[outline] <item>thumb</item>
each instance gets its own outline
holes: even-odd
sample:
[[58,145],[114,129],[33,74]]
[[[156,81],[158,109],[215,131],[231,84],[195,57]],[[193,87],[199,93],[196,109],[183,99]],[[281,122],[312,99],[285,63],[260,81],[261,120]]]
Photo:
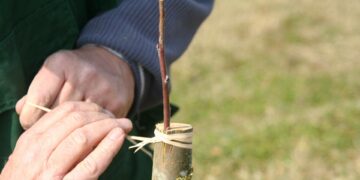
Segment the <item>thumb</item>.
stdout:
[[29,88],[26,98],[21,99],[18,103],[16,108],[18,113],[20,113],[20,122],[23,128],[26,129],[30,128],[44,113],[43,111],[27,104],[26,102],[30,102],[37,105],[46,107],[50,107],[56,98],[62,87],[65,80],[63,75],[58,70],[52,69],[44,65],[40,70],[33,80]]

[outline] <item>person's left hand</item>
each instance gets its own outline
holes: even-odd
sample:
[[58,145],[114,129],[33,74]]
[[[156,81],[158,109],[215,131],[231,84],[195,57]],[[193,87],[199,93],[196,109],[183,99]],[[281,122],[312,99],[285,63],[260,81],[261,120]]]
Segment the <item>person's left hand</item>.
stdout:
[[131,132],[132,124],[130,120],[123,118],[116,119],[111,113],[94,103],[82,102],[66,102],[55,108],[50,112],[41,117],[34,125],[23,133],[18,140],[14,150],[5,165],[0,174],[0,180],[39,179],[49,180],[72,179],[97,179],[107,168],[122,146],[127,133]]
[[44,107],[53,108],[66,101],[90,101],[96,103],[115,114],[116,117],[125,117],[132,105],[134,96],[134,78],[131,70],[128,64],[102,47],[92,46],[85,46],[76,50],[59,51],[48,57],[44,64],[33,80],[26,95],[17,103],[16,110],[20,116],[20,122],[24,129],[28,129],[33,124],[45,113],[27,104],[27,101]]

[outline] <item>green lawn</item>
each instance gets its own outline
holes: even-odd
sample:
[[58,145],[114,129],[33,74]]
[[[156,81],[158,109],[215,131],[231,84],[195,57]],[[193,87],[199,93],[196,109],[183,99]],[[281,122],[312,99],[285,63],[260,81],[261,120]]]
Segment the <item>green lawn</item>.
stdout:
[[288,0],[254,0],[250,1],[232,0],[218,0],[212,14],[202,27],[188,50],[181,59],[172,66],[173,89],[171,99],[181,106],[181,110],[172,121],[191,123],[195,129],[193,158],[194,162],[195,179],[282,179],[360,179],[360,0],[323,0],[319,1],[307,0],[294,1]]

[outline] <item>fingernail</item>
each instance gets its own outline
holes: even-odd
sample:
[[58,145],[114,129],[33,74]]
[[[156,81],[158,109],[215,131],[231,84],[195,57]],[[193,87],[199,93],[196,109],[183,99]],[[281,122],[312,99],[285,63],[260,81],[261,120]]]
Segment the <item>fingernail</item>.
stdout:
[[119,128],[114,128],[110,133],[108,137],[109,137],[109,139],[113,140],[117,140],[118,139],[123,135],[123,131]]
[[129,133],[133,127],[132,124],[132,123],[129,119],[123,118],[119,119],[116,120],[120,123],[120,124],[123,129],[124,129],[126,133]]

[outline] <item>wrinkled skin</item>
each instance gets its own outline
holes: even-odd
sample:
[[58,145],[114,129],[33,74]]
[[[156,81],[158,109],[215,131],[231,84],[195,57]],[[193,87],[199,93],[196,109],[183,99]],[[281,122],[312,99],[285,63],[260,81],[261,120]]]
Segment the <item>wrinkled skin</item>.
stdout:
[[32,126],[44,113],[44,112],[25,103],[30,102],[44,107],[53,108],[66,101],[88,101],[96,103],[112,112],[117,117],[125,117],[127,114],[133,102],[134,94],[134,78],[131,70],[128,64],[105,49],[96,46],[88,45],[76,50],[59,51],[48,57],[44,64],[33,80],[28,90],[27,95],[22,98],[17,104],[16,109],[20,116],[21,124],[25,130]]
[[[20,123],[26,131],[21,135],[12,154],[0,175],[1,180],[24,179],[97,179],[110,163],[122,145],[126,135],[132,128],[131,122],[127,119],[115,119],[126,116],[133,102],[134,94],[134,77],[128,64],[106,50],[100,47],[89,45],[76,50],[60,51],[49,56],[33,80],[26,95],[16,103],[16,110],[20,117]],[[52,109],[51,113],[47,113],[26,103],[29,102]]]
[[117,119],[109,112],[96,104],[87,102],[66,102],[56,107],[55,109],[41,117],[33,126],[22,134],[17,142],[15,149],[1,173],[0,178],[2,180],[35,179],[97,179],[110,163],[113,158],[119,150],[127,133],[132,129],[132,123],[127,119]]

